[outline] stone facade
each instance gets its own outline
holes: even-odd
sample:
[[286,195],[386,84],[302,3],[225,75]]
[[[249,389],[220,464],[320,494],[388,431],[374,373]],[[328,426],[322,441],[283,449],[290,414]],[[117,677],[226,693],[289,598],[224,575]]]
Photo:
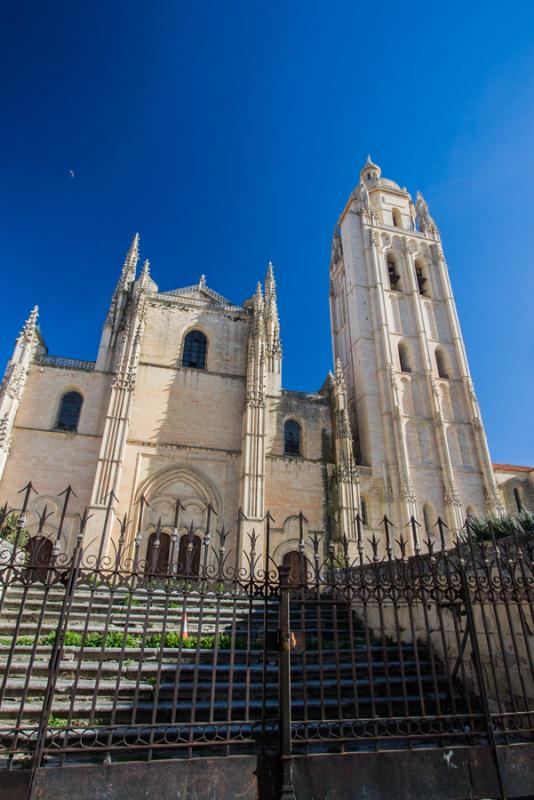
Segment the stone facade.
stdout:
[[[0,390],[0,490],[2,500],[16,506],[18,492],[31,478],[40,495],[31,497],[29,526],[52,538],[62,516],[58,493],[70,484],[75,491],[64,526],[66,546],[74,540],[78,513],[88,506],[91,516],[85,534],[88,548],[103,554],[118,543],[117,516],[133,520],[126,533],[130,547],[139,536],[144,556],[158,521],[166,534],[209,527],[229,530],[228,543],[243,559],[252,549],[262,558],[268,537],[275,562],[297,549],[302,528],[310,559],[310,534],[329,531],[339,542],[345,534],[355,553],[357,514],[360,510],[366,537],[378,528],[384,515],[405,524],[412,514],[424,522],[442,515],[452,532],[460,527],[467,512],[516,510],[515,482],[520,482],[524,507],[533,507],[533,473],[493,471],[481,419],[468,368],[439,234],[422,196],[414,206],[407,191],[382,177],[370,159],[336,226],[332,250],[330,295],[335,368],[316,395],[282,389],[282,351],[274,273],[270,264],[263,284],[241,305],[235,305],[209,288],[203,275],[195,286],[160,293],[146,261],[139,272],[139,237],[134,237],[112,297],[95,363],[49,356],[40,333],[35,308],[18,338]],[[69,401],[83,403],[74,425],[61,420]]]

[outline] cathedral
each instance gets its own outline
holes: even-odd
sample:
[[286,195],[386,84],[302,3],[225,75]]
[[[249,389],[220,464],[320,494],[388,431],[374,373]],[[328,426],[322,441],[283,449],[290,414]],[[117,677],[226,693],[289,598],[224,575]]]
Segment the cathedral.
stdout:
[[414,204],[408,191],[383,176],[369,157],[334,229],[330,263],[330,300],[333,367],[316,394],[285,390],[282,383],[282,345],[273,265],[248,299],[237,305],[209,287],[203,275],[196,285],[160,292],[146,260],[140,268],[139,236],[133,238],[109,306],[94,363],[48,354],[35,307],[18,337],[0,389],[0,501],[17,508],[20,489],[31,480],[39,493],[31,495],[27,521],[29,532],[53,540],[62,516],[60,492],[70,485],[74,491],[64,523],[63,549],[72,548],[79,525],[77,514],[87,507],[91,516],[84,535],[88,550],[108,552],[118,538],[117,518],[127,517],[129,545],[137,539],[146,558],[158,524],[158,557],[165,567],[171,533],[225,528],[237,554],[263,553],[268,535],[271,555],[277,564],[290,560],[303,536],[309,559],[314,533],[321,542],[347,540],[350,556],[355,556],[359,524],[366,543],[373,533],[384,547],[384,514],[400,529],[415,516],[421,538],[434,537],[437,516],[445,520],[450,541],[469,515],[514,513],[534,506],[534,468],[492,463],[464,347],[439,231],[421,194]]

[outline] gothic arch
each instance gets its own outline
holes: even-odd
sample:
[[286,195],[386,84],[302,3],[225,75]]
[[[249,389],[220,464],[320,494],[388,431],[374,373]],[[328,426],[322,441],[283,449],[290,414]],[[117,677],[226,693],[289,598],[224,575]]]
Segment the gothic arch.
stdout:
[[222,508],[222,500],[219,492],[211,480],[202,472],[190,466],[181,464],[166,467],[154,473],[141,482],[137,488],[134,498],[136,513],[139,513],[139,501],[143,495],[150,507],[145,513],[145,517],[142,523],[143,528],[156,524],[160,516],[164,527],[173,526],[174,512],[177,498],[181,501],[185,508],[181,515],[182,523],[197,522],[204,521],[209,504],[219,515]]
[[[291,538],[279,544],[275,549],[272,557],[275,564],[279,567],[283,562],[284,556],[293,551],[299,551],[299,538]],[[312,566],[314,563],[314,553],[310,544],[304,540],[304,555],[307,560],[308,565]],[[320,562],[321,564],[323,559],[321,555]]]

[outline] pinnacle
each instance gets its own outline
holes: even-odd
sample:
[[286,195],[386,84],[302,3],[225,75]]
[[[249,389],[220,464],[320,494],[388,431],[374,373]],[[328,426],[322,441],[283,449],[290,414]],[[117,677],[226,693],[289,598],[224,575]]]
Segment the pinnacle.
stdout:
[[262,292],[262,287],[260,282],[258,282],[257,285],[254,297],[254,309],[256,314],[260,314],[263,319],[264,307],[264,302]]
[[276,289],[276,284],[274,276],[273,263],[269,261],[266,274],[265,281],[265,294],[274,297]]
[[135,259],[136,262],[139,256],[139,251],[140,237],[137,231],[132,238],[132,240],[126,256],[126,261],[131,261]]
[[35,305],[32,310],[28,318],[25,322],[22,330],[21,335],[30,335],[34,332],[37,322],[39,310],[37,305]]
[[127,287],[128,282],[135,280],[136,269],[139,257],[139,248],[140,238],[138,233],[135,233],[133,237],[129,248],[126,254],[120,279],[116,291],[119,291]]

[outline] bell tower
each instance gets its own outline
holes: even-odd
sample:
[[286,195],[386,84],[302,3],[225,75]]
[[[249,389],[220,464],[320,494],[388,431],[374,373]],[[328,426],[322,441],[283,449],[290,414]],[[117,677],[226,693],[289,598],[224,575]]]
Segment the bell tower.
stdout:
[[486,438],[470,374],[439,232],[423,197],[418,193],[415,206],[408,191],[382,176],[380,168],[369,157],[360,173],[360,179],[339,219],[334,232],[330,273],[330,300],[334,358],[340,360],[347,384],[349,414],[355,439],[357,461],[370,469],[376,493],[381,495],[383,511],[399,524],[406,523],[413,514],[421,524],[421,538],[427,538],[439,514],[446,521],[451,533],[462,526],[467,512],[500,512],[502,508],[492,469]]

